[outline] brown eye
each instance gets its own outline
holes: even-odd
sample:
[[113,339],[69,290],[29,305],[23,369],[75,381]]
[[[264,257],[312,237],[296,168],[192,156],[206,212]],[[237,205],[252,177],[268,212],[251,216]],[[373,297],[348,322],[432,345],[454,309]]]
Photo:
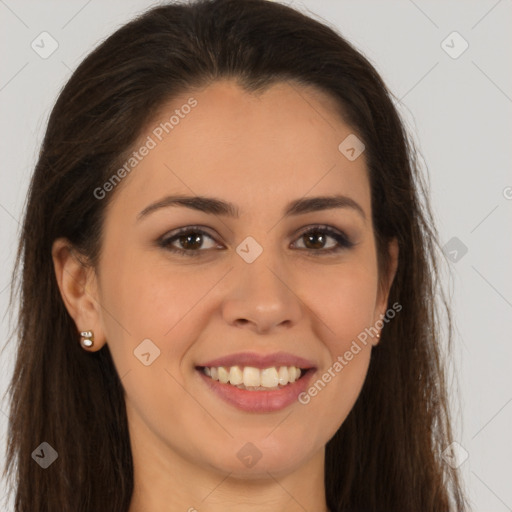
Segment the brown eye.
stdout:
[[326,243],[326,236],[322,232],[316,231],[311,231],[303,235],[302,235],[306,248],[311,249],[323,249]]
[[202,238],[203,236],[202,234],[194,233],[193,234],[181,235],[175,240],[180,244],[180,248],[186,249],[190,249],[195,250],[200,248],[203,242]]
[[159,246],[173,252],[190,256],[195,256],[199,255],[205,251],[219,246],[215,241],[212,236],[201,229],[192,227],[187,227],[178,230],[169,236],[166,236],[158,241]]
[[[300,235],[299,240],[302,240],[304,247],[300,247],[298,248],[321,254],[328,254],[353,247],[355,244],[349,240],[347,236],[343,233],[326,226],[324,227],[318,226],[305,231]],[[329,239],[335,241],[329,243]]]
[[[158,241],[159,246],[167,250],[178,254],[190,256],[198,256],[211,249],[224,249],[226,248],[217,243],[213,237],[202,229],[191,226],[174,231],[162,238]],[[316,226],[304,232],[300,235],[294,247],[311,253],[315,255],[324,255],[338,252],[344,249],[348,249],[355,245],[344,233],[333,229],[327,226]]]

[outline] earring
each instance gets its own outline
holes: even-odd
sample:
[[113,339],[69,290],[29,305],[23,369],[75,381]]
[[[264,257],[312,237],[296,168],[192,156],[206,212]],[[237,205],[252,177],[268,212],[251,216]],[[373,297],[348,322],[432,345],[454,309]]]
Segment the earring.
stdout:
[[79,334],[81,335],[81,339],[80,341],[82,348],[86,349],[92,347],[94,343],[93,336],[94,336],[93,331],[83,331]]

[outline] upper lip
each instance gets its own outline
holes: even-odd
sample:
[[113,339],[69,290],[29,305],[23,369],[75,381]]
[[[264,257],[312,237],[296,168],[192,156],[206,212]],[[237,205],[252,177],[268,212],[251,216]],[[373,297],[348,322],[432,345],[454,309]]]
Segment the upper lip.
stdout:
[[260,354],[253,352],[242,352],[232,354],[199,364],[198,367],[229,367],[237,365],[240,366],[248,366],[263,369],[276,366],[294,366],[303,369],[309,369],[315,367],[314,363],[304,358],[285,352],[278,352],[266,354]]

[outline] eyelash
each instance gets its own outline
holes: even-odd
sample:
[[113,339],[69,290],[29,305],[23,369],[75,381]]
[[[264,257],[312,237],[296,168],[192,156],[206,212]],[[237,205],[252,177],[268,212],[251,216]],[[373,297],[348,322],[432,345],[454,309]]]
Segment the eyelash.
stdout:
[[[329,249],[300,249],[313,253],[317,253],[313,256],[320,256],[327,255],[339,252],[343,250],[352,248],[355,244],[343,233],[324,225],[315,225],[299,234],[298,239],[310,233],[325,234],[333,238],[339,245]],[[188,226],[180,229],[170,237],[163,237],[158,240],[158,245],[162,248],[174,253],[186,256],[197,257],[207,250],[191,250],[180,249],[169,244],[187,234],[196,234],[205,235],[213,240],[213,237],[201,228],[194,226]]]

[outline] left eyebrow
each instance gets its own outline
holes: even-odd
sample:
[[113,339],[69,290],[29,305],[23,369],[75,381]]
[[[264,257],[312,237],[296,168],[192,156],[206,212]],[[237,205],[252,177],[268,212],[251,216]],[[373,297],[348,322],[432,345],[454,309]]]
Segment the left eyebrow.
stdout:
[[[165,207],[180,206],[210,214],[226,216],[236,218],[240,216],[238,207],[232,203],[227,202],[213,197],[197,196],[166,196],[160,200],[151,204],[142,210],[137,216],[137,222],[152,212]],[[362,207],[354,200],[348,196],[340,195],[334,195],[332,196],[321,196],[306,198],[301,198],[290,202],[287,206],[284,212],[284,217],[294,216],[319,211],[331,209],[346,208],[354,210],[366,221],[366,215]]]

